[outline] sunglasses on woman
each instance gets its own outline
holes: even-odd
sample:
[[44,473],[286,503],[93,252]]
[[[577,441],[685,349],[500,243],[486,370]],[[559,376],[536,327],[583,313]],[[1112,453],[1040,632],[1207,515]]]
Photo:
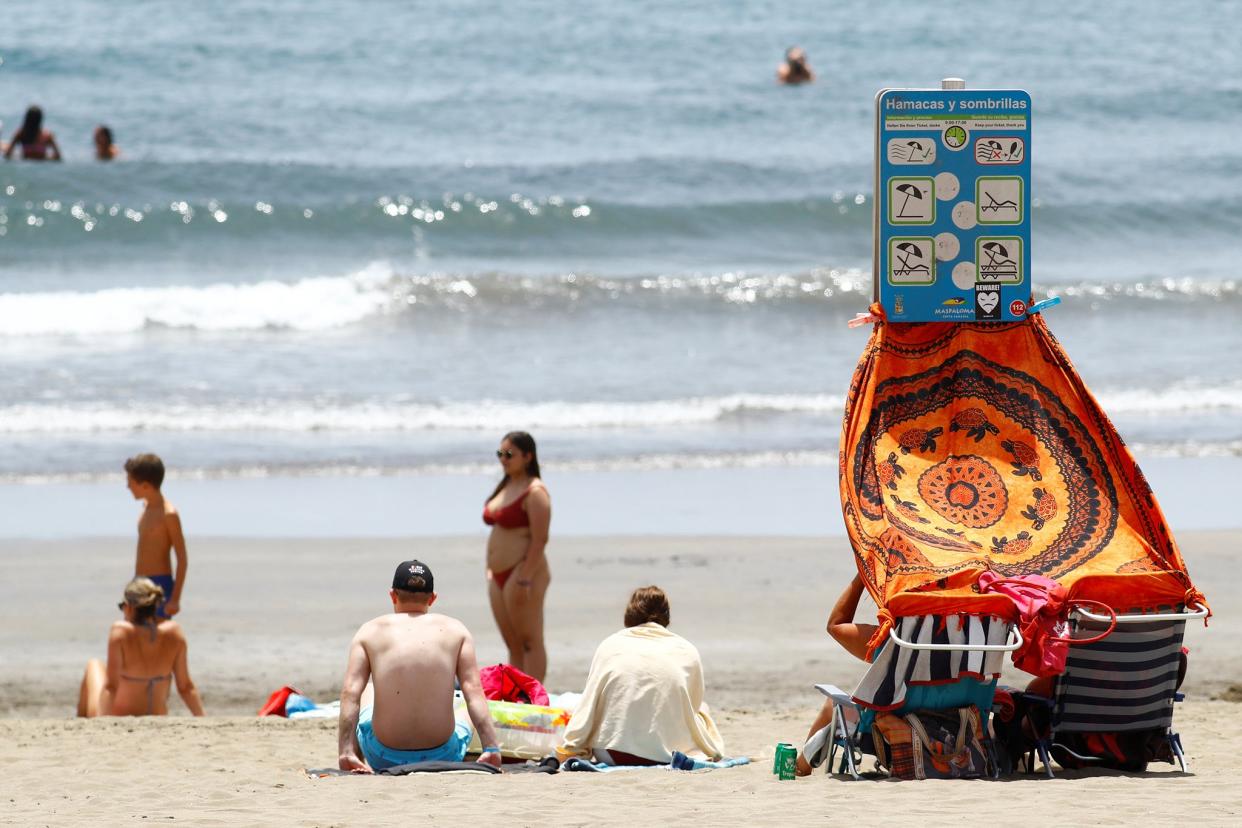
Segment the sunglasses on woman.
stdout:
[[497,450],[496,455],[498,459],[512,459],[514,455],[514,452],[510,450]]

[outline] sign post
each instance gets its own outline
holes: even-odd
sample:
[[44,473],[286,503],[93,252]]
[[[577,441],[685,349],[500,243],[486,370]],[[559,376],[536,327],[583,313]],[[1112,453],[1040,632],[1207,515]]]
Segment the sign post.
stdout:
[[875,291],[889,321],[1012,321],[1025,318],[1032,291],[1030,279],[1030,170],[1031,102],[1028,93],[1018,90],[966,90],[963,81],[948,78],[939,89],[884,89],[876,95]]

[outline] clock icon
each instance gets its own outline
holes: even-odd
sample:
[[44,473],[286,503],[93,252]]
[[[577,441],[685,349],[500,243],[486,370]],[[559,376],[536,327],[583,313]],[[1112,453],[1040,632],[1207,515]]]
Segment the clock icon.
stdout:
[[942,134],[942,139],[946,147],[951,150],[959,150],[968,142],[968,134],[966,129],[959,125],[953,125],[946,128]]

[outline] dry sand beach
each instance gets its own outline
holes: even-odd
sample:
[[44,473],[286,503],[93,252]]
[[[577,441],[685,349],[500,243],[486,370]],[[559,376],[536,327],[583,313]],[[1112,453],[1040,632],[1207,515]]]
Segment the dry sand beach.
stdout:
[[1241,572],[1237,533],[1184,533],[1180,539],[1192,573],[1217,612],[1209,628],[1188,627],[1187,644],[1192,651],[1187,700],[1176,716],[1194,772],[1186,777],[1161,764],[1144,776],[1064,774],[1054,782],[1033,777],[998,783],[849,783],[821,776],[782,784],[768,773],[776,741],[799,742],[819,702],[811,683],[824,680],[850,687],[862,670],[822,632],[828,605],[852,569],[844,538],[556,538],[551,551],[554,579],[548,605],[549,688],[580,689],[595,644],[617,627],[628,590],[653,581],[667,589],[673,603],[672,628],[698,644],[707,670],[708,693],[730,753],[759,760],[748,767],[691,774],[658,770],[607,775],[308,779],[302,769],[335,765],[334,722],[296,722],[252,717],[270,690],[289,682],[322,701],[336,695],[348,640],[360,621],[386,610],[386,584],[393,562],[414,554],[435,565],[443,610],[464,619],[477,634],[481,663],[495,663],[503,651],[484,602],[480,542],[474,538],[391,540],[195,540],[182,620],[191,643],[190,664],[211,718],[190,720],[178,701],[171,719],[74,721],[70,718],[83,662],[101,655],[116,596],[128,573],[127,541],[0,541],[7,566],[0,619],[0,758],[0,820],[8,824],[109,824],[158,821],[172,824],[337,825],[398,824],[415,818],[435,824],[502,820],[510,824],[622,825],[727,820],[739,824],[817,822],[946,824],[1003,817],[1006,824],[1117,824],[1180,820],[1203,824],[1234,824],[1242,808],[1236,776],[1242,674],[1235,648]]

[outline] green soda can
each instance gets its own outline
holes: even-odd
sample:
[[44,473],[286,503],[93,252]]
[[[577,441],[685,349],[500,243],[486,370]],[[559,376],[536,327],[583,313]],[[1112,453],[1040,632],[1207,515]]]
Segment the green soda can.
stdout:
[[796,778],[796,751],[791,745],[783,745],[779,763],[778,780],[792,780]]
[[792,747],[789,743],[779,742],[776,746],[772,771],[773,775],[779,775],[780,771],[782,754],[784,748],[788,748]]

